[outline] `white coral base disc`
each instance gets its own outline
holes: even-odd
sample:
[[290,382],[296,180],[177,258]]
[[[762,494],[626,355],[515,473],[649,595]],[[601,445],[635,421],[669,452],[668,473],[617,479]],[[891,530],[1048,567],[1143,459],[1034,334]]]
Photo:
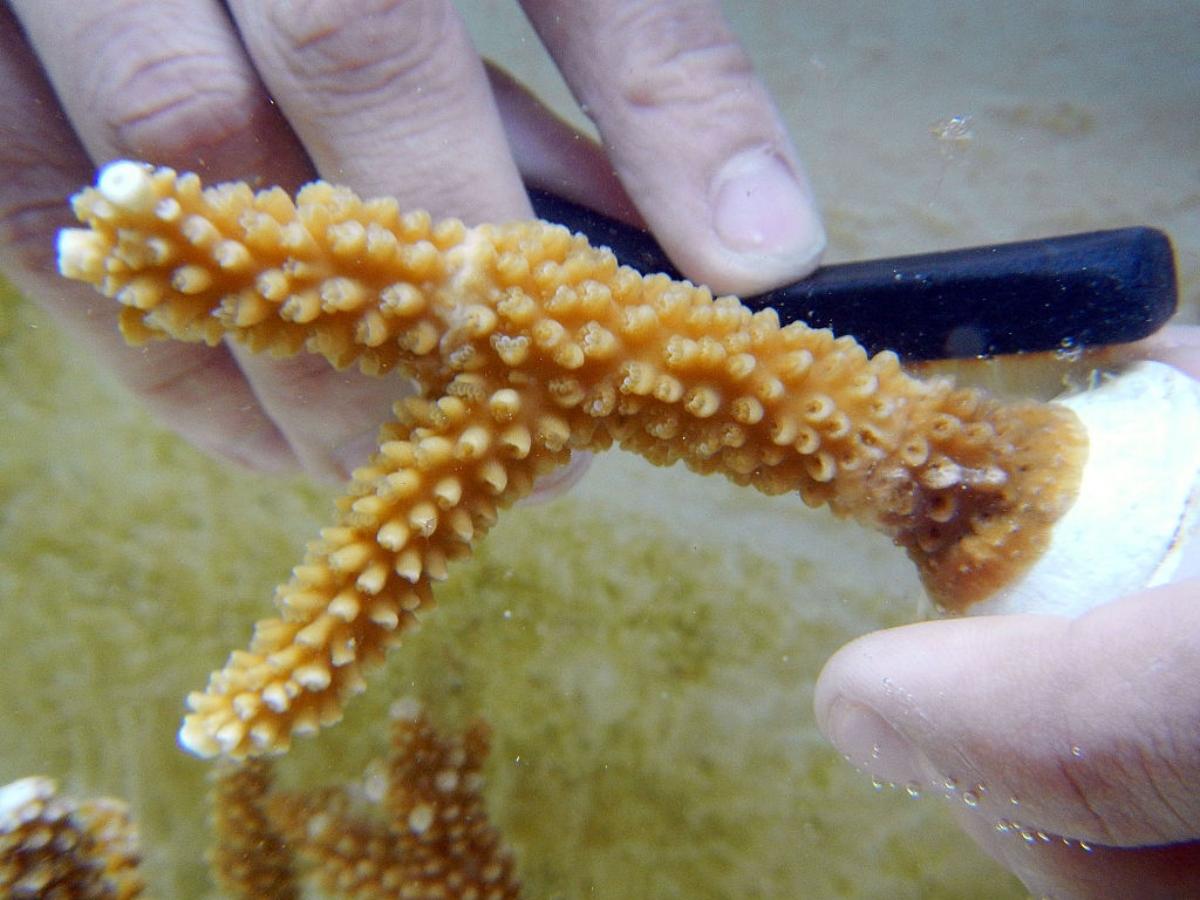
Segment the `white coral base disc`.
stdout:
[[1054,529],[1049,549],[1022,578],[968,610],[972,615],[1032,612],[1075,616],[1118,597],[1200,570],[1200,541],[1196,534],[1200,508],[1200,384],[1172,367],[1156,362],[1139,362],[1106,379],[1099,387],[1059,399],[1079,415],[1088,430],[1089,452],[1077,501]]

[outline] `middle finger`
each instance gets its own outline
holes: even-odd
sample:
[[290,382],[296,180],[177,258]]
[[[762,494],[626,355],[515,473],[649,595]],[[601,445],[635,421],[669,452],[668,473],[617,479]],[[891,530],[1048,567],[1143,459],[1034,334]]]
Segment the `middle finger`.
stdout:
[[455,215],[475,221],[508,219],[529,214],[528,201],[510,154],[483,67],[458,13],[448,0],[232,0],[229,5],[256,66],[324,178],[348,184],[363,194],[397,196],[403,205],[424,207],[435,215]]

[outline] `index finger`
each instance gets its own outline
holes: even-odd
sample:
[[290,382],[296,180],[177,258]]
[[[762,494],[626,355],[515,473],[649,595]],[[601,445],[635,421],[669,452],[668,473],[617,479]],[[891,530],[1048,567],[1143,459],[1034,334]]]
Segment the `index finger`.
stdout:
[[522,4],[586,112],[594,119],[622,182],[664,248],[685,274],[718,290],[753,294],[800,277],[815,268],[825,240],[812,192],[788,134],[766,90],[716,4],[710,0],[597,0],[585,4],[560,0],[524,0]]

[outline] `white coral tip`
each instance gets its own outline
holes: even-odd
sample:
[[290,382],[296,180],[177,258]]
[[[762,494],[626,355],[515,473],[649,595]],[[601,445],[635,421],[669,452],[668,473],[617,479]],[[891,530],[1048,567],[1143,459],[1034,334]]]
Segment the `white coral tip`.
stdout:
[[126,160],[119,160],[107,164],[101,171],[97,180],[97,189],[103,197],[118,207],[135,212],[149,212],[157,202],[158,198],[154,190],[151,167],[147,164]]
[[422,711],[422,704],[417,698],[410,696],[405,696],[394,701],[389,708],[389,717],[394,720],[408,722],[415,722],[420,718]]
[[57,790],[55,782],[43,776],[32,776],[17,780],[0,788],[0,835],[15,830],[40,813],[39,804],[50,799]]
[[179,730],[177,738],[179,745],[185,750],[201,758],[211,758],[217,756],[221,750],[220,744],[213,737],[203,723],[196,721],[189,715]]
[[98,280],[106,247],[105,239],[96,232],[89,229],[66,228],[59,231],[56,244],[58,269],[63,276],[74,279],[92,281]]

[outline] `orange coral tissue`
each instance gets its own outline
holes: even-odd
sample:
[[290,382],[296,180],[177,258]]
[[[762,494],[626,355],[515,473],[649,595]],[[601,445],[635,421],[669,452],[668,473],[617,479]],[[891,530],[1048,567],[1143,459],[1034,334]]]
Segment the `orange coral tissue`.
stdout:
[[473,227],[400,210],[392,199],[363,200],[348,190],[317,181],[293,198],[278,188],[256,193],[242,183],[203,188],[197,176],[124,160],[110,165],[72,201],[83,228],[60,232],[58,265],[65,276],[92,284],[122,304],[121,328],[131,342],[160,337],[215,343],[226,337],[281,355],[306,350],[379,376],[396,368],[416,380],[422,393],[397,405],[395,419],[382,426],[377,453],[355,475],[333,526],[323,530],[277,595],[278,616],[258,623],[248,651],[234,653],[202,693],[193,694],[180,740],[195,753],[241,756],[286,750],[292,736],[338,720],[344,699],[363,688],[362,676],[431,602],[431,585],[489,529],[500,509],[527,493],[536,477],[565,463],[573,449],[601,450],[615,443],[660,465],[680,462],[771,494],[790,492],[882,531],[907,550],[934,600],[960,610],[1012,580],[1040,555],[1051,527],[1074,500],[1087,447],[1086,433],[1070,409],[1031,402],[1006,404],[942,380],[921,381],[907,375],[891,352],[869,357],[854,340],[794,323],[783,327],[772,310],[753,313],[735,299],[659,275],[644,277],[561,227],[538,221]]

